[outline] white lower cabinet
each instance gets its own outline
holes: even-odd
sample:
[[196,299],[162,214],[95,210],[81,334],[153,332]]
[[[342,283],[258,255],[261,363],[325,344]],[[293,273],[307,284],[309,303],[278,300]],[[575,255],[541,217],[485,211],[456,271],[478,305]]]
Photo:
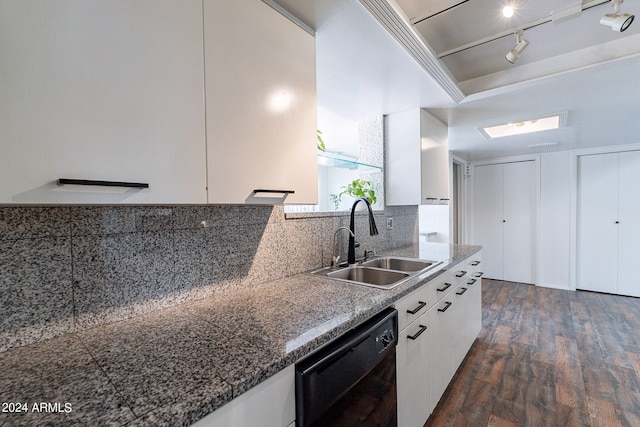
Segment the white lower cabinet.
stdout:
[[432,341],[432,329],[430,325],[429,313],[426,312],[405,329],[399,333],[399,339],[396,353],[397,375],[397,383],[403,387],[398,387],[398,425],[404,427],[423,426],[431,411],[429,384],[430,380],[430,356]]
[[[480,331],[482,320],[481,291],[481,253],[476,253],[471,258],[452,267],[401,300],[396,305],[401,319],[397,354],[398,426],[423,426],[442,396]],[[414,311],[420,307],[419,313],[406,315],[405,311]]]
[[191,426],[196,427],[233,427],[276,426],[288,427],[295,423],[295,370],[293,364],[282,371],[223,406]]

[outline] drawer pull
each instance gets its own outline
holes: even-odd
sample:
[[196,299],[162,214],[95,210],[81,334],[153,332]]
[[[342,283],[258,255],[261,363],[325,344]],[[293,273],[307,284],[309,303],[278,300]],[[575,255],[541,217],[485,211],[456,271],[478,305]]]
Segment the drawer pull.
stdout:
[[463,271],[465,270],[458,272],[455,276],[459,278],[462,277],[467,274],[467,271]]
[[56,181],[58,186],[67,185],[76,185],[95,186],[114,187],[137,188],[149,188],[149,184],[144,183],[113,181],[92,180],[74,179],[60,178]]
[[295,191],[293,190],[287,190],[267,189],[256,189],[255,188],[254,193],[269,193],[288,194],[295,194]]
[[467,285],[472,285],[476,283],[477,279],[470,279],[469,281],[468,279]]
[[474,276],[480,278],[478,277],[482,277],[484,273],[482,272],[478,272],[474,274]]
[[482,262],[480,261],[475,261],[471,262],[472,267],[473,266],[476,266],[480,264]]
[[418,332],[417,332],[413,335],[408,335],[407,338],[413,340],[417,339],[422,333],[428,329],[428,327],[424,325],[419,325],[420,328]]
[[421,309],[425,307],[427,303],[422,301],[419,301],[419,304],[415,309],[411,310],[407,310],[407,313],[414,315],[414,314],[418,313]]
[[448,288],[452,286],[450,283],[445,283],[443,287],[437,289],[438,292],[443,292],[447,290]]
[[445,302],[445,307],[443,308],[438,308],[438,311],[441,312],[445,312],[449,309],[452,304],[451,302]]
[[468,289],[469,288],[462,287],[460,291],[455,293],[457,294],[455,295],[463,295]]

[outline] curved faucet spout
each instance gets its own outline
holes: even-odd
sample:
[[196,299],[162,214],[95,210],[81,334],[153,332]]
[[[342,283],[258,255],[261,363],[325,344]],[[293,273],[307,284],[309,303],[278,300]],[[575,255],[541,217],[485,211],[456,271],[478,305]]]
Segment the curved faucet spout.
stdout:
[[370,231],[370,235],[373,236],[378,235],[378,232],[373,213],[371,206],[368,200],[364,198],[359,198],[355,200],[352,206],[350,216],[350,226],[349,228],[351,232],[349,237],[348,260],[349,265],[355,264],[355,211],[356,207],[359,202],[364,202],[367,208],[368,212],[369,223]]

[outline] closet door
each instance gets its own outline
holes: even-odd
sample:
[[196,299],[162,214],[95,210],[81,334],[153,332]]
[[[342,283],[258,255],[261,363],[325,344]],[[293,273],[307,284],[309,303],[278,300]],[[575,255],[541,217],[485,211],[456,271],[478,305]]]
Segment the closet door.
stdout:
[[601,292],[617,293],[618,274],[617,270],[618,254],[618,198],[618,153],[591,155],[579,157],[578,172],[578,278],[577,288]]
[[484,257],[483,261],[485,277],[497,279],[503,279],[504,238],[503,215],[504,208],[503,191],[503,172],[504,168],[502,164],[494,165],[478,165],[474,169],[474,243],[482,245]]
[[531,161],[504,164],[504,232],[504,258],[503,279],[516,282],[529,283],[534,283],[534,255],[533,251],[535,234],[535,163]]
[[625,295],[640,296],[640,277],[638,269],[638,242],[640,242],[640,199],[638,198],[640,191],[640,151],[632,151],[619,153],[618,204],[619,208],[618,221],[618,293]]

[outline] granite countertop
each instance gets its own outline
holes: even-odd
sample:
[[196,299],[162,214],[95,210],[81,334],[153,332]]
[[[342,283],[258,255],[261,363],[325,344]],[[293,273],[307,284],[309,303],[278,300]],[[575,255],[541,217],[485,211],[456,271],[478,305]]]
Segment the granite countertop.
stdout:
[[[432,243],[423,242],[418,246],[392,252],[396,255],[443,261],[443,267],[426,278],[415,278],[391,290],[346,284],[322,277],[300,274],[225,293],[133,318],[0,353],[0,399],[2,403],[27,403],[27,413],[0,412],[0,426],[38,425],[189,425],[293,363],[305,355],[386,307],[453,265],[479,251],[479,246]],[[49,403],[41,413],[32,409],[41,402]]]

